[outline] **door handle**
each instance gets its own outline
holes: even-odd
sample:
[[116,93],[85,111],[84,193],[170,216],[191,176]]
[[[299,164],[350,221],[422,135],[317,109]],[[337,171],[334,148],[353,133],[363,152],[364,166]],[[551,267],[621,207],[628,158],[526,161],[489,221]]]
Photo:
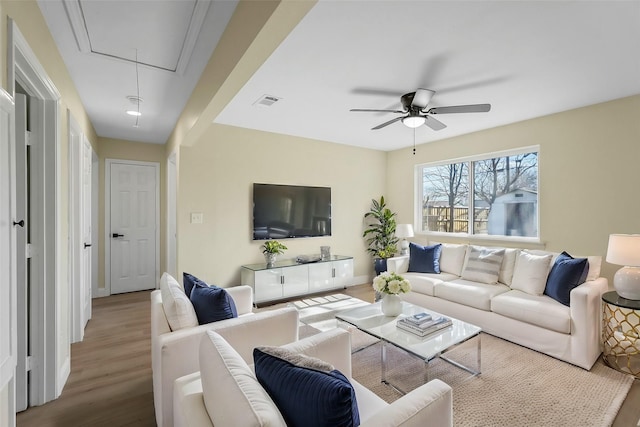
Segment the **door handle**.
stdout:
[[13,225],[15,226],[17,225],[21,227],[24,227],[25,221],[23,220],[19,220],[21,221],[13,221]]
[[90,244],[84,243],[84,247],[85,249],[92,246],[92,244]]
[[124,237],[124,234],[113,233],[112,236],[113,238]]

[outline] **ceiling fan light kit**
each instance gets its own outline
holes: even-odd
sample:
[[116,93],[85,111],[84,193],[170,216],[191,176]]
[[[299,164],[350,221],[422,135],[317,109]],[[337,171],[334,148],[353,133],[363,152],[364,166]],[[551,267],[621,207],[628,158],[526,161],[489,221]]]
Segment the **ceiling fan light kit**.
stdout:
[[424,124],[426,120],[425,117],[421,116],[409,116],[402,118],[402,123],[406,126],[410,128],[416,128]]
[[464,113],[487,112],[491,109],[491,104],[477,104],[427,108],[436,92],[428,89],[420,88],[413,92],[407,93],[401,96],[402,110],[361,109],[352,109],[349,111],[358,112],[380,112],[402,114],[404,116],[397,117],[372,128],[372,130],[378,130],[396,122],[401,121],[406,126],[414,129],[424,124],[433,130],[438,131],[446,128],[446,125],[433,117],[433,115],[441,114]]

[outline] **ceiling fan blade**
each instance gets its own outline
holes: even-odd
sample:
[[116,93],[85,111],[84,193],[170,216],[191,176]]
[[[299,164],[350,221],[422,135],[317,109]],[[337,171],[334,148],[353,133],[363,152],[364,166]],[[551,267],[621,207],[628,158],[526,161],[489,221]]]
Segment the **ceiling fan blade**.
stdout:
[[428,114],[439,114],[462,113],[487,112],[489,112],[491,108],[491,104],[475,104],[473,105],[450,106],[446,107],[436,107],[432,108],[427,111]]
[[428,104],[435,93],[436,92],[431,90],[420,88],[416,90],[416,91],[411,104],[412,107],[417,107],[421,110],[425,108]]
[[407,112],[400,110],[395,110],[377,109],[352,109],[349,111],[354,112],[381,112],[396,113],[401,113],[399,114],[406,113]]
[[400,116],[379,125],[371,129],[372,130],[377,130],[387,126],[403,119],[404,117],[405,116]]
[[441,130],[447,127],[445,124],[430,116],[425,116],[425,125],[431,128],[432,130],[437,131]]

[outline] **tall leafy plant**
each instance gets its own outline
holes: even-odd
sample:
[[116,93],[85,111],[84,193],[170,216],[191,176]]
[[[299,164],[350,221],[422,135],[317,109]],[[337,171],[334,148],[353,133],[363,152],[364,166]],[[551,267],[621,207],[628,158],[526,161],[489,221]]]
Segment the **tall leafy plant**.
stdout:
[[391,211],[386,205],[384,197],[381,195],[380,201],[372,199],[372,204],[369,212],[364,215],[366,226],[363,235],[368,246],[367,250],[375,258],[385,259],[394,256],[397,251],[397,244],[399,239],[395,236],[396,226],[396,213]]

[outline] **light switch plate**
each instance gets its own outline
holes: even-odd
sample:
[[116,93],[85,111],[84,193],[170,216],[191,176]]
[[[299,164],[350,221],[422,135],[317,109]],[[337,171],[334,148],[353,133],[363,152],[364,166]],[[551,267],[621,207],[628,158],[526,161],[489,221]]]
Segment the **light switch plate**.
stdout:
[[192,212],[191,215],[190,222],[193,224],[199,224],[203,223],[203,213],[197,212]]

